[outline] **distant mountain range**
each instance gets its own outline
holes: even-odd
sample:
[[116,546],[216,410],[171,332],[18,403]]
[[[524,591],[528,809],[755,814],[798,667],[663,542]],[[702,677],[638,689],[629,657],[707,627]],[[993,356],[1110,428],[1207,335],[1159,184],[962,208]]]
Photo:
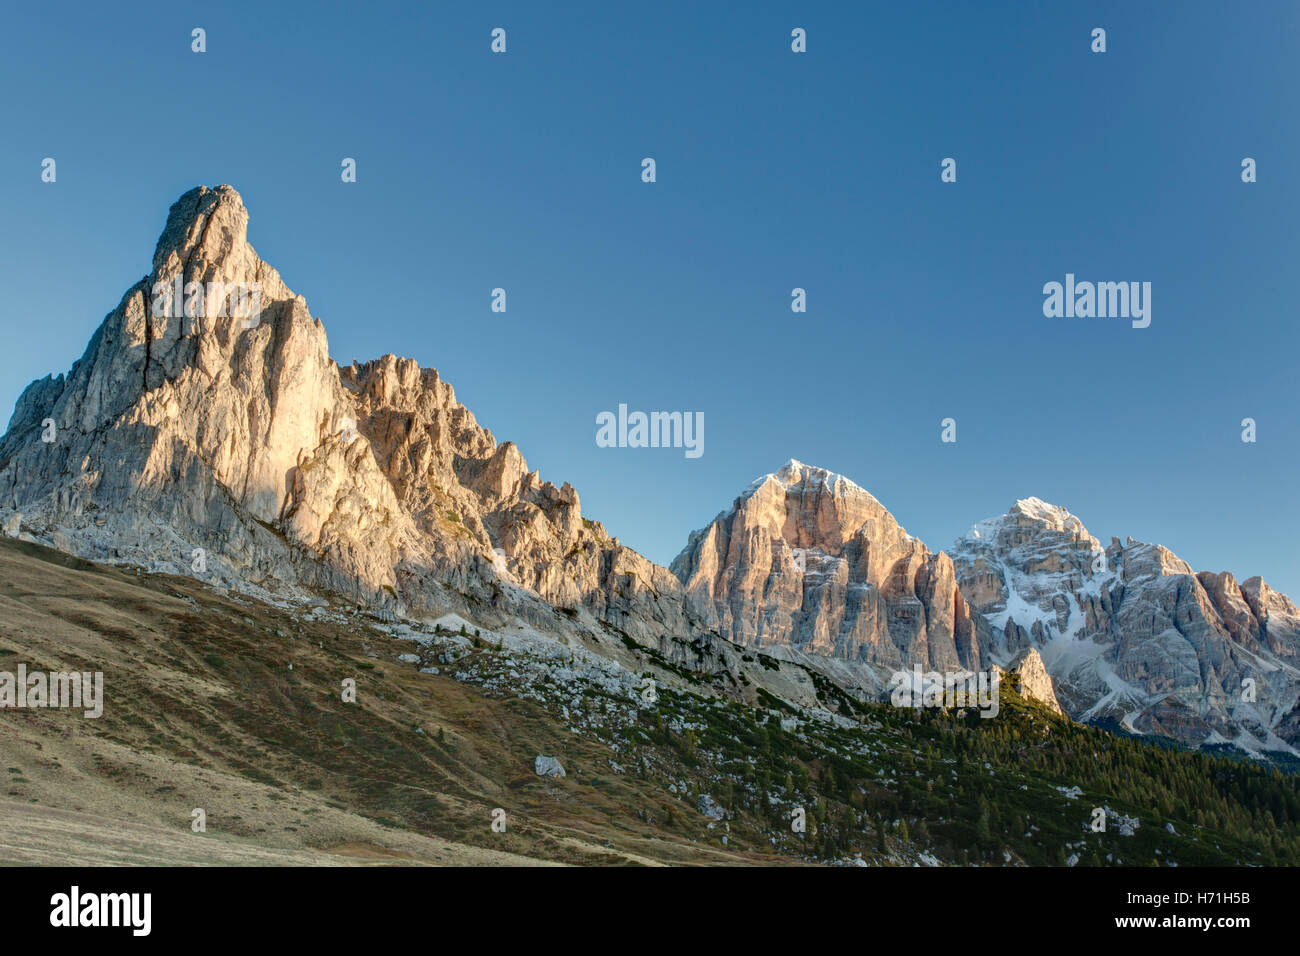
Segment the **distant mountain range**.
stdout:
[[1040,653],[1064,710],[1077,719],[1107,722],[1133,733],[1166,735],[1193,746],[1230,743],[1246,751],[1293,751],[1300,739],[1296,705],[1300,679],[1300,610],[1256,576],[1240,583],[1229,573],[1196,572],[1167,548],[1132,540],[1103,546],[1069,510],[1032,498],[1016,501],[1007,514],[979,522],[947,552],[934,553],[907,533],[872,495],[842,476],[792,460],[775,473],[757,480],[707,527],[695,533],[671,566],[706,621],[725,637],[751,647],[782,645],[843,660],[858,682],[871,688],[873,674],[918,663],[940,671],[1004,665],[1029,648]]
[[[858,697],[883,697],[891,673],[915,667],[949,673],[1001,667],[1020,671],[1042,697],[1053,692],[1035,677],[1041,659],[1065,713],[1133,733],[1167,736],[1192,746],[1231,744],[1252,753],[1300,748],[1300,611],[1260,579],[1194,571],[1165,547],[1132,541],[1102,545],[1067,510],[1029,497],[938,553],[907,533],[879,501],[844,477],[794,461],[754,482],[706,528],[694,533],[670,570],[653,564],[582,515],[577,490],[540,479],[512,442],[498,444],[435,371],[394,356],[341,368],[330,358],[323,325],[246,242],[248,214],[235,189],[191,189],[172,206],[148,274],[127,291],[68,374],[37,380],[22,394],[0,446],[0,519],[6,532],[85,557],[181,573],[262,596],[327,592],[394,619],[458,614],[496,628],[514,622],[609,655],[648,655],[668,673],[706,675],[721,691],[752,703],[766,693],[795,707],[824,706],[823,678]],[[254,315],[227,306],[233,294],[254,305]]]

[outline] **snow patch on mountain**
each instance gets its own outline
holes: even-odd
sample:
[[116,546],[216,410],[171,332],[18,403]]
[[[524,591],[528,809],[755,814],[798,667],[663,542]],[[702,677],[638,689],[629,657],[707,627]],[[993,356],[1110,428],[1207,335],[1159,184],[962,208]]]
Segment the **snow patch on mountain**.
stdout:
[[1081,720],[1114,720],[1131,733],[1172,736],[1189,743],[1230,742],[1252,754],[1272,749],[1293,752],[1300,741],[1295,710],[1300,691],[1300,618],[1291,602],[1254,578],[1240,584],[1229,574],[1198,573],[1169,549],[1130,538],[1103,546],[1068,509],[1033,497],[1018,499],[1006,514],[977,522],[950,550],[962,594],[989,623],[992,633],[991,658],[1000,663],[1028,647],[1038,648],[1066,712]]

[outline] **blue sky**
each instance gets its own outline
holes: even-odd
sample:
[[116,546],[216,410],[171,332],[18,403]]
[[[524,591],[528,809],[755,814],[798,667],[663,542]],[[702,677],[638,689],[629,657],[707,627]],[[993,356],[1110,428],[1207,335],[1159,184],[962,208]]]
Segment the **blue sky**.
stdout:
[[[866,487],[935,550],[1024,495],[1067,505],[1103,541],[1115,534],[1164,543],[1199,569],[1256,575],[1300,598],[1296,271],[1300,216],[1300,5],[1262,0],[1246,4],[969,3],[347,4],[9,4],[0,36],[0,280],[5,290],[0,400],[5,416],[29,380],[68,368],[126,288],[145,274],[169,205],[192,185],[234,184],[251,212],[250,241],[322,319],[340,364],[394,352],[436,367],[497,440],[514,440],[543,478],[576,486],[585,512],[651,558],[665,563],[750,481],[792,457],[839,471]],[[597,448],[595,416],[622,403],[633,409],[703,411],[706,451]],[[1152,282],[1152,323],[1043,317],[1043,283],[1079,279]],[[958,183],[939,182],[942,158],[958,160]],[[507,29],[508,53],[489,52],[492,28]],[[808,53],[790,52],[791,28],[807,29]],[[790,312],[791,288],[807,289],[808,313]],[[358,182],[340,182],[342,157],[357,158]],[[44,156],[58,160],[58,183],[39,181]],[[1258,183],[1240,182],[1244,156],[1258,160]],[[493,287],[507,289],[508,312],[488,310]],[[1107,53],[1090,52],[1090,30],[1107,29]],[[957,419],[957,443],[940,442],[940,420]],[[1242,443],[1240,420],[1257,419],[1258,442]],[[207,53],[190,52],[192,28],[207,30]],[[657,183],[640,181],[644,156],[657,159]]]

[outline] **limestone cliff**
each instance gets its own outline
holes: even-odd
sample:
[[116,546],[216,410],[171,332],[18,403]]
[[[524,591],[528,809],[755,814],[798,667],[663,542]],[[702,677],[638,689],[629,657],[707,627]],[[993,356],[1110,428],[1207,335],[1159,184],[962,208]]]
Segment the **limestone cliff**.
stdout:
[[755,647],[781,645],[816,654],[893,668],[921,667],[951,672],[982,667],[984,656],[979,629],[957,587],[953,564],[946,554],[932,552],[906,532],[874,496],[842,476],[792,460],[776,472],[754,481],[728,510],[691,538],[671,565],[700,615],[727,639]]
[[[23,393],[0,447],[0,506],[6,527],[91,558],[204,575],[214,581],[275,591],[299,586],[323,588],[399,614],[473,609],[480,614],[544,618],[556,607],[581,609],[652,645],[692,632],[678,580],[583,518],[575,489],[541,480],[512,443],[498,444],[435,371],[393,356],[341,369],[331,360],[324,326],[247,242],[248,213],[234,188],[190,190],[171,207],[148,274],[127,291],[67,375],[38,380]],[[245,315],[233,300],[255,289],[258,309]]]

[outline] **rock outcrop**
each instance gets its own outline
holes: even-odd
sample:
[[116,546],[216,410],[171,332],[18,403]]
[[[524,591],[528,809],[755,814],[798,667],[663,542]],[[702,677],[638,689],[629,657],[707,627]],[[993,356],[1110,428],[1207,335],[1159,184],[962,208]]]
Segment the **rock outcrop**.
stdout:
[[539,776],[548,777],[565,777],[566,773],[558,758],[543,755],[539,755],[535,757],[534,766],[534,773]]
[[1004,667],[993,665],[999,673],[1016,675],[1016,691],[1026,697],[1041,702],[1051,710],[1059,714],[1063,712],[1055,693],[1053,682],[1047,671],[1040,654],[1033,648],[1026,648],[1016,655]]

